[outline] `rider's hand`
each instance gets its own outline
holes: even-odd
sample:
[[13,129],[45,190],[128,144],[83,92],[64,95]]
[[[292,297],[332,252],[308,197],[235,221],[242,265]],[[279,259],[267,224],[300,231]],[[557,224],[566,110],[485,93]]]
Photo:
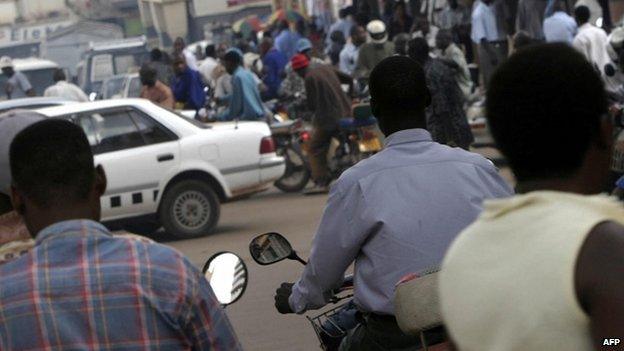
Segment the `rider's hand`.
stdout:
[[282,283],[280,287],[276,290],[275,301],[275,306],[279,313],[284,314],[294,313],[291,308],[289,304],[289,298],[292,291],[293,283]]

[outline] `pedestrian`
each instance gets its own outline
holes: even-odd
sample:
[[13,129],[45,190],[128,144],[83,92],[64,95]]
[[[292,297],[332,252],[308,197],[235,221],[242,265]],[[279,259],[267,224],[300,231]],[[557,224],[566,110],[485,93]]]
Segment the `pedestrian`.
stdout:
[[340,53],[339,69],[343,72],[350,75],[354,74],[356,68],[356,64],[358,60],[359,51],[361,47],[366,41],[366,31],[362,26],[356,25],[352,27],[350,34],[350,40],[345,46]]
[[[621,347],[604,345],[624,328],[624,285],[620,279],[624,266],[624,210],[619,202],[601,194],[609,177],[613,123],[605,116],[608,110],[606,94],[600,77],[583,56],[564,43],[530,46],[513,55],[494,74],[487,92],[486,105],[488,124],[499,149],[508,161],[517,180],[517,196],[506,199],[486,202],[482,215],[454,241],[447,253],[439,277],[439,298],[444,323],[458,350],[600,350]],[[561,129],[565,124],[566,138],[553,138]]]
[[[241,349],[228,319],[216,299],[205,277],[180,253],[164,245],[121,237],[113,237],[106,227],[99,223],[101,212],[100,198],[106,190],[106,177],[102,166],[95,166],[89,141],[80,127],[66,120],[50,119],[30,125],[16,136],[10,146],[10,161],[13,203],[36,241],[35,247],[19,259],[0,265],[0,303],[3,312],[0,342],[7,350],[18,350],[55,347],[60,349],[85,348],[127,350],[158,348],[208,350],[216,349],[233,350]],[[31,332],[37,330],[54,332]]]
[[199,66],[199,71],[201,74],[205,85],[212,87],[214,90],[215,83],[212,78],[212,74],[214,70],[217,66],[218,62],[216,58],[216,49],[214,44],[208,44],[205,49],[205,58]]
[[497,14],[493,4],[494,0],[481,0],[475,5],[472,15],[472,28],[471,37],[473,42],[478,45],[479,59],[479,67],[483,80],[484,87],[487,88],[488,83],[492,74],[498,65],[506,59],[508,52],[507,42],[504,35],[497,22]]
[[546,8],[549,0],[519,0],[518,2],[516,22],[516,31],[522,31],[527,32],[531,39],[540,41],[544,39],[543,26]]
[[21,72],[15,70],[12,59],[8,56],[4,56],[0,58],[0,68],[2,72],[7,78],[5,85],[5,92],[8,99],[14,98],[14,93],[16,88],[20,89],[23,94],[27,96],[32,97],[36,95],[35,91],[32,86],[27,77]]
[[366,29],[368,33],[370,41],[363,45],[360,49],[356,66],[355,75],[356,78],[367,78],[374,67],[385,58],[393,55],[395,51],[394,44],[388,40],[388,34],[386,30],[386,26],[381,20],[374,20],[367,24]]
[[271,38],[263,38],[260,44],[259,52],[262,60],[263,70],[263,82],[266,86],[267,90],[263,95],[263,100],[267,100],[276,99],[278,96],[278,92],[285,74],[285,68],[288,62],[288,59],[284,53],[276,49]]
[[13,207],[11,200],[11,175],[9,159],[9,148],[16,135],[27,127],[37,122],[45,120],[45,116],[35,112],[23,110],[13,110],[0,115],[0,264],[18,257],[22,252],[26,252],[34,246],[34,241],[31,240],[31,236],[22,218]]
[[338,130],[339,120],[351,116],[351,102],[342,90],[340,80],[334,68],[324,65],[316,65],[311,67],[308,58],[303,54],[298,54],[291,59],[292,69],[304,80],[308,107],[314,114],[312,120],[313,130],[310,145],[310,153],[309,158],[312,178],[315,184],[314,188],[308,190],[307,193],[327,193],[331,178],[327,164],[327,154],[332,138]]
[[[384,60],[375,67],[370,75],[371,107],[386,138],[386,147],[375,155],[359,162],[344,173],[332,187],[318,230],[314,238],[310,257],[301,276],[295,284],[283,283],[275,297],[276,307],[280,313],[299,313],[320,308],[328,304],[334,288],[341,285],[347,268],[354,264],[355,302],[362,324],[347,333],[340,350],[422,350],[421,337],[405,335],[400,329],[395,318],[394,294],[397,282],[408,273],[420,272],[439,265],[447,248],[458,233],[472,223],[481,213],[483,200],[510,196],[512,191],[489,161],[479,155],[434,143],[426,129],[425,109],[430,99],[422,68],[408,57],[394,56]],[[438,330],[422,334],[428,344],[438,341],[442,333]]]
[[244,120],[258,120],[264,118],[266,114],[262,101],[256,80],[251,72],[243,67],[243,54],[238,48],[231,48],[226,53],[223,60],[223,63],[229,75],[231,75],[232,93],[225,98],[228,102],[228,107],[223,111],[215,115],[216,119],[222,121],[229,121],[237,119]]
[[403,0],[397,1],[392,0],[391,2],[393,5],[393,12],[389,27],[389,39],[393,40],[395,36],[401,33],[409,33],[413,25],[413,21],[412,17],[407,14],[405,2]]
[[90,101],[88,97],[84,92],[84,91],[74,84],[66,81],[66,77],[65,73],[63,69],[58,68],[54,70],[53,78],[55,85],[48,87],[44,92],[44,97],[57,97],[71,101],[80,102],[85,102]]
[[162,107],[172,110],[175,108],[175,102],[173,94],[170,88],[157,79],[157,71],[149,64],[144,64],[141,68],[139,74],[142,85],[140,96],[141,98],[146,99]]
[[427,129],[430,133],[434,141],[454,147],[460,147],[468,151],[474,139],[464,111],[464,96],[457,83],[454,72],[441,60],[432,58],[429,54],[429,46],[424,38],[415,38],[410,41],[408,47],[409,57],[419,63],[424,69],[426,80],[431,96],[431,105],[427,110]]
[[564,11],[564,4],[563,0],[554,0],[553,9],[553,14],[546,18],[544,21],[543,29],[546,42],[563,42],[572,45],[573,41],[578,29],[576,21]]
[[279,34],[275,37],[275,45],[276,49],[282,52],[289,59],[295,54],[297,42],[301,37],[297,34],[290,30],[290,26],[288,21],[284,20],[279,22],[278,27]]
[[411,38],[409,34],[405,33],[400,33],[394,37],[395,55],[406,56],[407,56],[407,44]]
[[175,77],[172,85],[172,89],[176,102],[181,105],[183,109],[198,111],[205,107],[206,98],[205,87],[199,72],[190,68],[186,63],[184,56],[176,56],[173,62]]
[[574,16],[578,25],[578,32],[573,41],[573,46],[585,56],[587,60],[593,64],[596,70],[602,74],[604,73],[604,67],[611,62],[610,61],[607,49],[608,43],[608,37],[605,31],[589,23],[590,15],[590,9],[586,6],[579,6],[575,8]]
[[339,10],[339,19],[329,27],[329,35],[326,39],[326,48],[330,47],[332,43],[331,38],[331,34],[337,31],[341,32],[346,40],[350,36],[351,30],[354,25],[353,14],[353,7],[349,6]]
[[453,63],[455,74],[455,78],[466,99],[467,99],[472,95],[473,83],[468,65],[464,53],[452,40],[452,33],[448,30],[441,30],[437,32],[436,41],[436,46],[441,52],[441,58]]
[[157,78],[167,85],[173,84],[174,73],[172,67],[172,63],[168,55],[157,48],[153,48],[150,53],[150,62],[152,66],[157,72]]
[[184,39],[181,37],[177,37],[174,42],[174,46],[173,57],[183,56],[185,60],[187,66],[193,70],[197,71],[198,69],[197,59],[194,52],[193,53],[191,49],[187,48]]
[[346,43],[346,39],[341,31],[335,31],[330,34],[331,45],[327,48],[326,55],[330,58],[331,64],[335,66],[339,64],[339,59],[340,53],[344,47]]
[[441,30],[449,30],[452,35],[452,39],[455,44],[463,46],[466,53],[466,58],[468,62],[473,62],[473,46],[470,38],[471,18],[470,9],[462,4],[459,4],[458,0],[449,0],[447,5],[438,18],[437,24]]

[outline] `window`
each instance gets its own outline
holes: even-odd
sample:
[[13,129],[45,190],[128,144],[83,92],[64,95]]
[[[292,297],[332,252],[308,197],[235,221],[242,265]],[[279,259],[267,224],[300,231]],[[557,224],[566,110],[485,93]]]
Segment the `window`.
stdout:
[[137,126],[125,110],[120,110],[116,111],[111,111],[87,113],[80,116],[78,123],[83,129],[87,135],[94,154],[99,154],[137,147],[144,146],[145,142]]
[[97,82],[102,81],[114,75],[113,60],[112,55],[108,54],[101,54],[92,57],[91,66],[91,82]]
[[150,117],[135,109],[129,108],[128,112],[137,126],[144,138],[147,145],[172,141],[177,139],[177,136],[159,124]]
[[132,98],[136,98],[140,97],[141,92],[142,88],[142,84],[139,77],[135,77],[130,80],[129,85],[128,92],[128,96],[126,97]]
[[177,135],[167,129],[145,114],[131,107],[124,107],[115,110],[86,112],[81,114],[70,115],[61,117],[72,121],[81,127],[86,134],[94,154],[100,154],[177,140]]

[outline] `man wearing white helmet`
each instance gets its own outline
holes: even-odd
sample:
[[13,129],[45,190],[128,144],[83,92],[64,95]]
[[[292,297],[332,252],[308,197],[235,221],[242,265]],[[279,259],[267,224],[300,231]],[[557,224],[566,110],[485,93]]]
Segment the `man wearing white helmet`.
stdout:
[[16,87],[20,89],[26,96],[35,96],[35,92],[27,77],[23,73],[14,70],[14,66],[11,58],[7,56],[0,57],[0,68],[4,74],[8,79],[5,85],[5,91],[9,100],[12,97]]
[[354,76],[357,78],[367,78],[374,67],[384,59],[393,55],[395,50],[393,43],[388,41],[388,35],[385,24],[379,20],[374,20],[369,22],[366,28],[369,38],[369,42],[363,45],[360,50]]

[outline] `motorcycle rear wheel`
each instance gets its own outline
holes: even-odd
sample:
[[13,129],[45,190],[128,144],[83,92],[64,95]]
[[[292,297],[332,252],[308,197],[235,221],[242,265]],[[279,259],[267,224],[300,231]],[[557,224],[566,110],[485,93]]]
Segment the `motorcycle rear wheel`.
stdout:
[[273,184],[282,191],[288,193],[299,192],[303,190],[309,182],[311,175],[304,156],[299,148],[288,146],[280,152],[278,150],[278,155],[283,156],[286,162],[286,169],[284,175]]

